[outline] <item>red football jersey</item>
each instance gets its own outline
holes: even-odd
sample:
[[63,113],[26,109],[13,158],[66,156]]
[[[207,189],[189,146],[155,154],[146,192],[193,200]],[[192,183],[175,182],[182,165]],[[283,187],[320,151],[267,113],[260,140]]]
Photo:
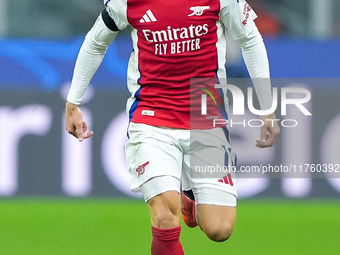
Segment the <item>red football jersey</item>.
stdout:
[[[169,1],[165,0],[154,1],[148,0],[105,0],[108,13],[121,31],[130,24],[134,51],[131,55],[128,68],[128,87],[131,93],[131,97],[127,103],[127,110],[131,121],[137,123],[143,123],[151,125],[185,129],[196,128],[204,129],[212,127],[211,118],[227,118],[224,105],[224,94],[213,88],[220,78],[226,78],[225,66],[226,52],[225,27],[236,40],[247,36],[254,27],[250,25],[256,17],[249,5],[243,0],[200,0],[196,1],[180,0]],[[202,104],[201,100],[204,93],[211,95],[206,97],[208,109],[207,114],[203,115],[201,111]],[[191,86],[189,80],[193,78],[207,78],[206,82],[199,82]]]

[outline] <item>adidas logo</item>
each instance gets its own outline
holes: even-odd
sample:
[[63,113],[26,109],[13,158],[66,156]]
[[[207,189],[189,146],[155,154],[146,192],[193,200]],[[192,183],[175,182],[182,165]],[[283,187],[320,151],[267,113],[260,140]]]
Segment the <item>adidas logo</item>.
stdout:
[[233,185],[233,183],[230,172],[228,175],[223,177],[223,178],[218,180],[219,182],[231,185],[232,187]]
[[140,23],[149,22],[153,22],[157,21],[157,20],[153,14],[150,8],[147,12],[146,10],[146,14],[143,15],[142,19],[140,19]]

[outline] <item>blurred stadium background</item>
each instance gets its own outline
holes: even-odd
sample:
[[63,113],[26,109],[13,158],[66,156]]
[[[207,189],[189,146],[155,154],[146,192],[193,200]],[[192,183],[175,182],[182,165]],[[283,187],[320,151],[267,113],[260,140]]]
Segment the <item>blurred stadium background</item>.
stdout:
[[[125,85],[127,61],[132,49],[128,31],[123,31],[109,48],[102,65],[93,80],[82,105],[83,113],[95,134],[93,138],[80,144],[67,134],[64,127],[64,104],[77,54],[86,33],[90,28],[103,7],[102,0],[75,1],[67,0],[0,0],[0,248],[0,255],[33,254],[149,254],[151,236],[147,209],[140,197],[129,193],[129,175],[126,169],[123,148],[126,138],[127,117],[124,112],[128,92]],[[289,109],[287,117],[299,120],[299,125],[293,129],[282,128],[281,136],[275,147],[264,151],[254,147],[259,130],[237,128],[233,131],[233,145],[238,153],[239,165],[252,166],[263,164],[279,165],[300,164],[340,164],[340,88],[339,84],[340,34],[340,0],[248,0],[259,17],[256,22],[264,37],[269,56],[274,87],[291,86],[305,87],[312,92],[312,100],[306,105],[313,115],[309,117],[302,116],[297,109]],[[297,178],[287,175],[275,178],[266,175],[258,176],[245,176],[238,181],[240,197],[237,222],[234,235],[227,243],[217,244],[208,241],[198,229],[193,230],[183,226],[182,241],[187,254],[340,254],[339,236],[340,220],[340,174],[328,173],[319,174],[303,173]],[[226,66],[229,77],[242,78],[248,76],[238,47],[233,41],[229,41],[228,62]]]

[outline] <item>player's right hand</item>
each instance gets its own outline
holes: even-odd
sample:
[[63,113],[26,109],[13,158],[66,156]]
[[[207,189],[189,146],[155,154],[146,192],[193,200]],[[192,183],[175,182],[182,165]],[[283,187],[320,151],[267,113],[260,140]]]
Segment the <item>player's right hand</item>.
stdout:
[[88,127],[85,121],[83,121],[83,116],[81,111],[78,106],[73,104],[69,102],[66,102],[65,112],[66,120],[66,130],[72,135],[77,138],[79,142],[81,142],[85,139],[90,138],[93,134],[92,130],[91,132],[85,133]]

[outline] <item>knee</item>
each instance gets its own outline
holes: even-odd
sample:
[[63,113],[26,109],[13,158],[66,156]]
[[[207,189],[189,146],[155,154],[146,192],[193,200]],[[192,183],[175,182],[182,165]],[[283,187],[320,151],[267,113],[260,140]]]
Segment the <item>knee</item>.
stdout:
[[215,226],[211,226],[211,225],[201,230],[207,235],[207,237],[213,241],[218,242],[223,242],[227,240],[231,237],[233,229],[231,225],[230,227],[230,224],[220,224],[222,225]]
[[173,214],[169,208],[160,208],[155,210],[153,215],[152,216],[152,225],[159,228],[170,228],[179,226],[179,218],[177,215]]
[[152,226],[160,228],[171,228],[176,227],[180,225],[179,194],[174,192],[167,192],[153,198],[148,201],[148,205],[150,210],[151,216]]
[[222,206],[210,205],[206,204],[202,204],[197,206],[197,210],[198,214],[197,215],[198,223],[203,232],[206,234],[208,238],[216,242],[223,242],[229,239],[232,234],[233,229],[236,217],[236,207]]

